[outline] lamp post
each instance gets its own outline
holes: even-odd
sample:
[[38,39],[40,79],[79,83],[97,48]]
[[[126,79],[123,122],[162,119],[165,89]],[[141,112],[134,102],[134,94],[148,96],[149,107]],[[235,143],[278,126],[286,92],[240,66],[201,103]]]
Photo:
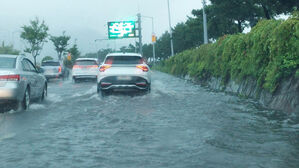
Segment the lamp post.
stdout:
[[168,8],[169,23],[170,38],[171,50],[171,56],[174,56],[173,39],[172,33],[171,20],[170,9],[169,0],[167,0]]
[[139,35],[138,33],[139,41],[139,52],[142,56],[143,54],[143,53],[142,46],[143,48],[142,39],[142,31],[141,24],[142,26],[141,21],[141,14],[139,13],[137,14],[138,22],[138,31]]
[[[154,18],[149,16],[141,16],[145,18],[150,18],[152,21],[152,36],[155,36],[154,29]],[[155,59],[156,61],[155,56],[155,41],[152,40],[153,50],[153,55],[154,65],[155,63]]]
[[207,26],[207,20],[205,10],[206,5],[206,1],[204,0],[202,0],[203,6],[203,11],[202,9],[203,13],[203,22],[204,36],[204,44],[207,44],[208,43],[208,39]]

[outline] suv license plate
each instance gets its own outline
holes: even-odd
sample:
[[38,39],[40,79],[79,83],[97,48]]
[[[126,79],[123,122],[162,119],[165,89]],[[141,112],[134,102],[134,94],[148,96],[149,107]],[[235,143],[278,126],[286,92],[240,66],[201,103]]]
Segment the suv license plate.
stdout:
[[133,79],[129,76],[119,76],[118,75],[117,80],[130,80]]

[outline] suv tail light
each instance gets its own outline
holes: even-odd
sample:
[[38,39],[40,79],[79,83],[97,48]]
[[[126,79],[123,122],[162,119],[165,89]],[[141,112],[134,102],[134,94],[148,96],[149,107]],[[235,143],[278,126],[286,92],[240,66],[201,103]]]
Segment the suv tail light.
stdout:
[[20,79],[20,75],[1,75],[0,77],[0,81],[19,81]]
[[62,70],[61,66],[59,66],[58,70],[59,74]]
[[137,65],[136,67],[142,70],[144,71],[142,72],[148,72],[149,70],[150,69],[146,66],[144,65]]
[[74,64],[73,69],[77,69],[82,68],[80,65],[75,65]]
[[102,65],[99,70],[101,72],[103,72],[112,66],[110,65]]
[[86,67],[88,68],[98,68],[98,65],[90,65],[88,66]]

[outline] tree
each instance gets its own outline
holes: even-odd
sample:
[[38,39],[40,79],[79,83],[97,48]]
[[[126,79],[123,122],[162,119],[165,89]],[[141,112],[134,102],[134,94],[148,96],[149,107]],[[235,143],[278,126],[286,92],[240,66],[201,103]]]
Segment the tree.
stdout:
[[114,50],[109,48],[107,49],[102,49],[97,52],[98,58],[99,61],[102,62],[103,62],[107,54],[114,52]]
[[35,20],[31,20],[30,23],[31,24],[27,26],[25,25],[22,27],[23,31],[20,36],[23,40],[24,39],[29,45],[30,46],[25,48],[24,52],[29,53],[33,56],[35,65],[36,65],[36,57],[41,54],[40,53],[42,49],[45,42],[47,42],[48,32],[49,28],[48,27],[43,20],[41,23],[37,17]]
[[14,45],[5,45],[5,44],[3,41],[2,44],[0,47],[0,54],[6,54],[15,55],[19,55],[20,52],[19,51],[14,49],[13,46]]
[[44,58],[43,56],[42,62],[52,60],[54,60],[54,58],[50,56],[45,56]]
[[153,55],[153,45],[151,44],[144,44],[143,47],[143,57],[147,58],[147,60],[150,60],[151,57],[152,59]]
[[[223,16],[221,12],[217,9],[215,5],[210,5],[206,6],[205,11],[207,15],[207,19],[208,23],[207,22],[208,32],[208,37],[211,39],[215,40],[224,35],[229,34],[233,34],[238,33],[238,26],[234,21],[233,19]],[[203,22],[202,9],[198,10],[193,10],[191,14],[195,17],[189,17],[186,23],[190,29],[194,32],[193,35],[192,37],[194,37],[194,33],[199,32],[203,32]],[[203,44],[203,33],[196,33],[198,34],[196,38],[198,38],[201,40],[198,45]]]
[[161,37],[157,39],[156,46],[157,59],[162,59],[160,60],[166,59],[171,55],[170,40],[170,35],[167,30],[166,32],[163,33]]
[[66,36],[65,34],[65,30],[61,36],[51,36],[50,40],[52,41],[55,47],[55,49],[58,55],[58,59],[61,61],[62,54],[67,51],[68,41],[69,41],[71,37],[70,36]]
[[236,23],[238,28],[238,32],[241,33],[243,32],[244,28],[250,26],[246,23],[250,21],[255,22],[257,22],[253,20],[257,20],[260,16],[260,11],[258,7],[259,6],[254,5],[254,0],[211,0],[212,5],[214,5],[215,10],[218,14],[216,15],[221,15],[226,18],[231,20]]
[[280,6],[277,10],[278,14],[284,13],[285,14],[291,13],[296,10],[298,10],[299,5],[299,1],[295,0],[278,0],[280,4]]
[[97,53],[87,53],[83,56],[80,57],[87,58],[98,58],[98,57]]
[[292,12],[293,10],[297,10],[297,9],[299,5],[299,1],[293,0],[250,0],[254,3],[252,3],[256,8],[256,9],[260,10],[262,14],[261,15],[262,18],[270,19],[274,18],[274,16],[281,14],[288,14]]
[[120,52],[125,52],[134,53],[136,50],[135,46],[131,44],[128,45],[130,46],[124,46],[120,48]]

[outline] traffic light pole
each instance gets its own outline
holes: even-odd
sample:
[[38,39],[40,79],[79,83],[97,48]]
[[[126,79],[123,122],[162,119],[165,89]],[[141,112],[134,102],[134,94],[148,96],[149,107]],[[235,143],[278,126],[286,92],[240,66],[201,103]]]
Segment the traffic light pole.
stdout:
[[[156,41],[156,39],[154,31],[154,18],[149,16],[141,16],[145,18],[150,18],[152,21],[152,38],[155,38]],[[152,39],[153,51],[153,62],[155,66],[155,60],[156,62],[155,55],[155,42],[157,42]]]

